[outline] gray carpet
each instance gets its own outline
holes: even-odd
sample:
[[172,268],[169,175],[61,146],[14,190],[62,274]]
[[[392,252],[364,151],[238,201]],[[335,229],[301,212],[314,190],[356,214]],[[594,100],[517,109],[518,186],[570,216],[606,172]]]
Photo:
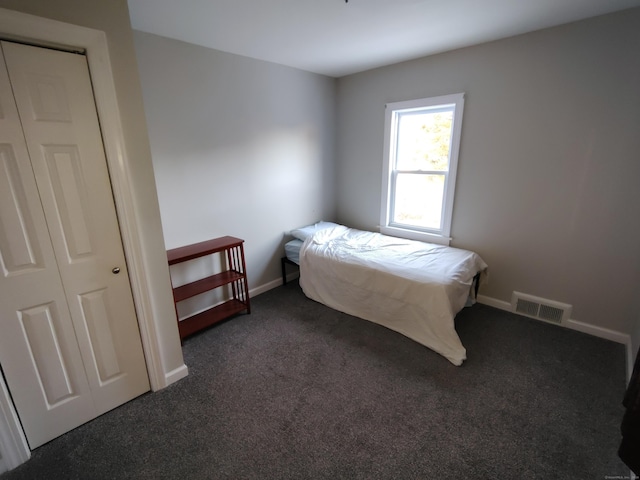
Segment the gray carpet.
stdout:
[[252,315],[242,315],[184,341],[184,353],[190,376],[159,392],[146,394],[35,450],[31,461],[1,476],[1,480],[28,479],[510,479],[599,479],[630,474],[616,456],[625,384],[625,353],[622,345],[480,305],[463,310],[455,320],[469,359],[459,368],[428,349],[378,325],[342,314],[306,299],[295,282],[252,298]]

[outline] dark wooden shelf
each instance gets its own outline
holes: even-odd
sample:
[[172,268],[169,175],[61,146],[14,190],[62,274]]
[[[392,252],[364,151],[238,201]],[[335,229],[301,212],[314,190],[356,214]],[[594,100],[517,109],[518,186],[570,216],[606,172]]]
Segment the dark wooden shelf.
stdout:
[[172,265],[215,253],[227,250],[231,248],[239,246],[243,244],[244,240],[235,237],[227,236],[218,238],[176,248],[167,251],[168,263]]
[[245,304],[232,298],[231,300],[183,320],[178,323],[181,338],[184,338],[222,321],[247,309]]
[[243,278],[243,274],[233,271],[226,271],[177,287],[173,289],[174,301],[178,302],[205,292],[228,284]]
[[218,238],[177,248],[167,251],[167,258],[170,266],[212,254],[222,254],[221,262],[223,266],[226,258],[227,269],[215,274],[172,289],[177,312],[177,303],[205,292],[228,285],[230,286],[232,298],[222,303],[200,313],[179,321],[178,326],[181,340],[190,335],[230,317],[245,311],[250,314],[250,301],[249,297],[243,246],[244,240],[229,236]]

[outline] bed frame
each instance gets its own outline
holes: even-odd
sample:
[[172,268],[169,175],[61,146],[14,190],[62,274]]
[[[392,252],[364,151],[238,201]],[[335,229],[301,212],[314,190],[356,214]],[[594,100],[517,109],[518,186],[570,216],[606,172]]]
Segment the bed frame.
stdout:
[[282,283],[284,285],[288,284],[287,283],[286,268],[286,264],[293,265],[291,266],[299,267],[299,265],[289,259],[289,258],[285,256],[281,258]]

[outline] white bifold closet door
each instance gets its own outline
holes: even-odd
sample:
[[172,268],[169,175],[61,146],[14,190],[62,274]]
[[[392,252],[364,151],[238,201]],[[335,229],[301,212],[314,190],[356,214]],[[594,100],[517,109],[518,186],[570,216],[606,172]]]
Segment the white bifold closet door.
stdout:
[[12,43],[2,41],[0,55],[0,364],[31,449],[38,446],[149,390],[149,383],[125,260],[87,63],[83,55]]

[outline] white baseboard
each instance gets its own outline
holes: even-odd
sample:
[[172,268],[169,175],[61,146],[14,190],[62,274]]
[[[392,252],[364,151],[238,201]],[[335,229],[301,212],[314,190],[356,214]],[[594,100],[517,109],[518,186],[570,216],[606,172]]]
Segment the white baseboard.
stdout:
[[249,290],[249,296],[252,297],[257,296],[279,286],[283,284],[281,279],[277,279]]
[[[626,353],[626,357],[627,379],[629,379],[633,370],[634,358],[634,353],[631,347],[631,340],[630,335],[617,331],[601,327],[571,319],[558,326],[560,326],[601,338],[625,345]],[[511,312],[511,303],[482,295],[478,295],[477,299],[478,303],[486,305],[503,310]]]
[[[561,326],[602,338],[626,345],[630,345],[630,336],[621,332],[601,327],[571,319],[559,326]],[[489,297],[482,295],[478,295],[477,299],[479,303],[497,308],[503,310],[511,312],[511,304],[508,302]]]
[[589,324],[572,319],[568,319],[563,326],[571,329],[609,340],[626,345],[630,346],[630,336],[620,332],[605,328]]
[[503,310],[511,311],[511,306],[509,302],[504,301],[478,294],[477,299],[478,303],[486,305]]
[[184,364],[179,367],[165,374],[165,387],[170,385],[187,376],[188,374],[188,367]]
[[[255,287],[249,291],[250,297],[253,297],[259,295],[279,286],[283,285],[282,279],[277,279],[257,287]],[[288,273],[287,277],[287,282],[295,280],[299,277],[299,272]]]

